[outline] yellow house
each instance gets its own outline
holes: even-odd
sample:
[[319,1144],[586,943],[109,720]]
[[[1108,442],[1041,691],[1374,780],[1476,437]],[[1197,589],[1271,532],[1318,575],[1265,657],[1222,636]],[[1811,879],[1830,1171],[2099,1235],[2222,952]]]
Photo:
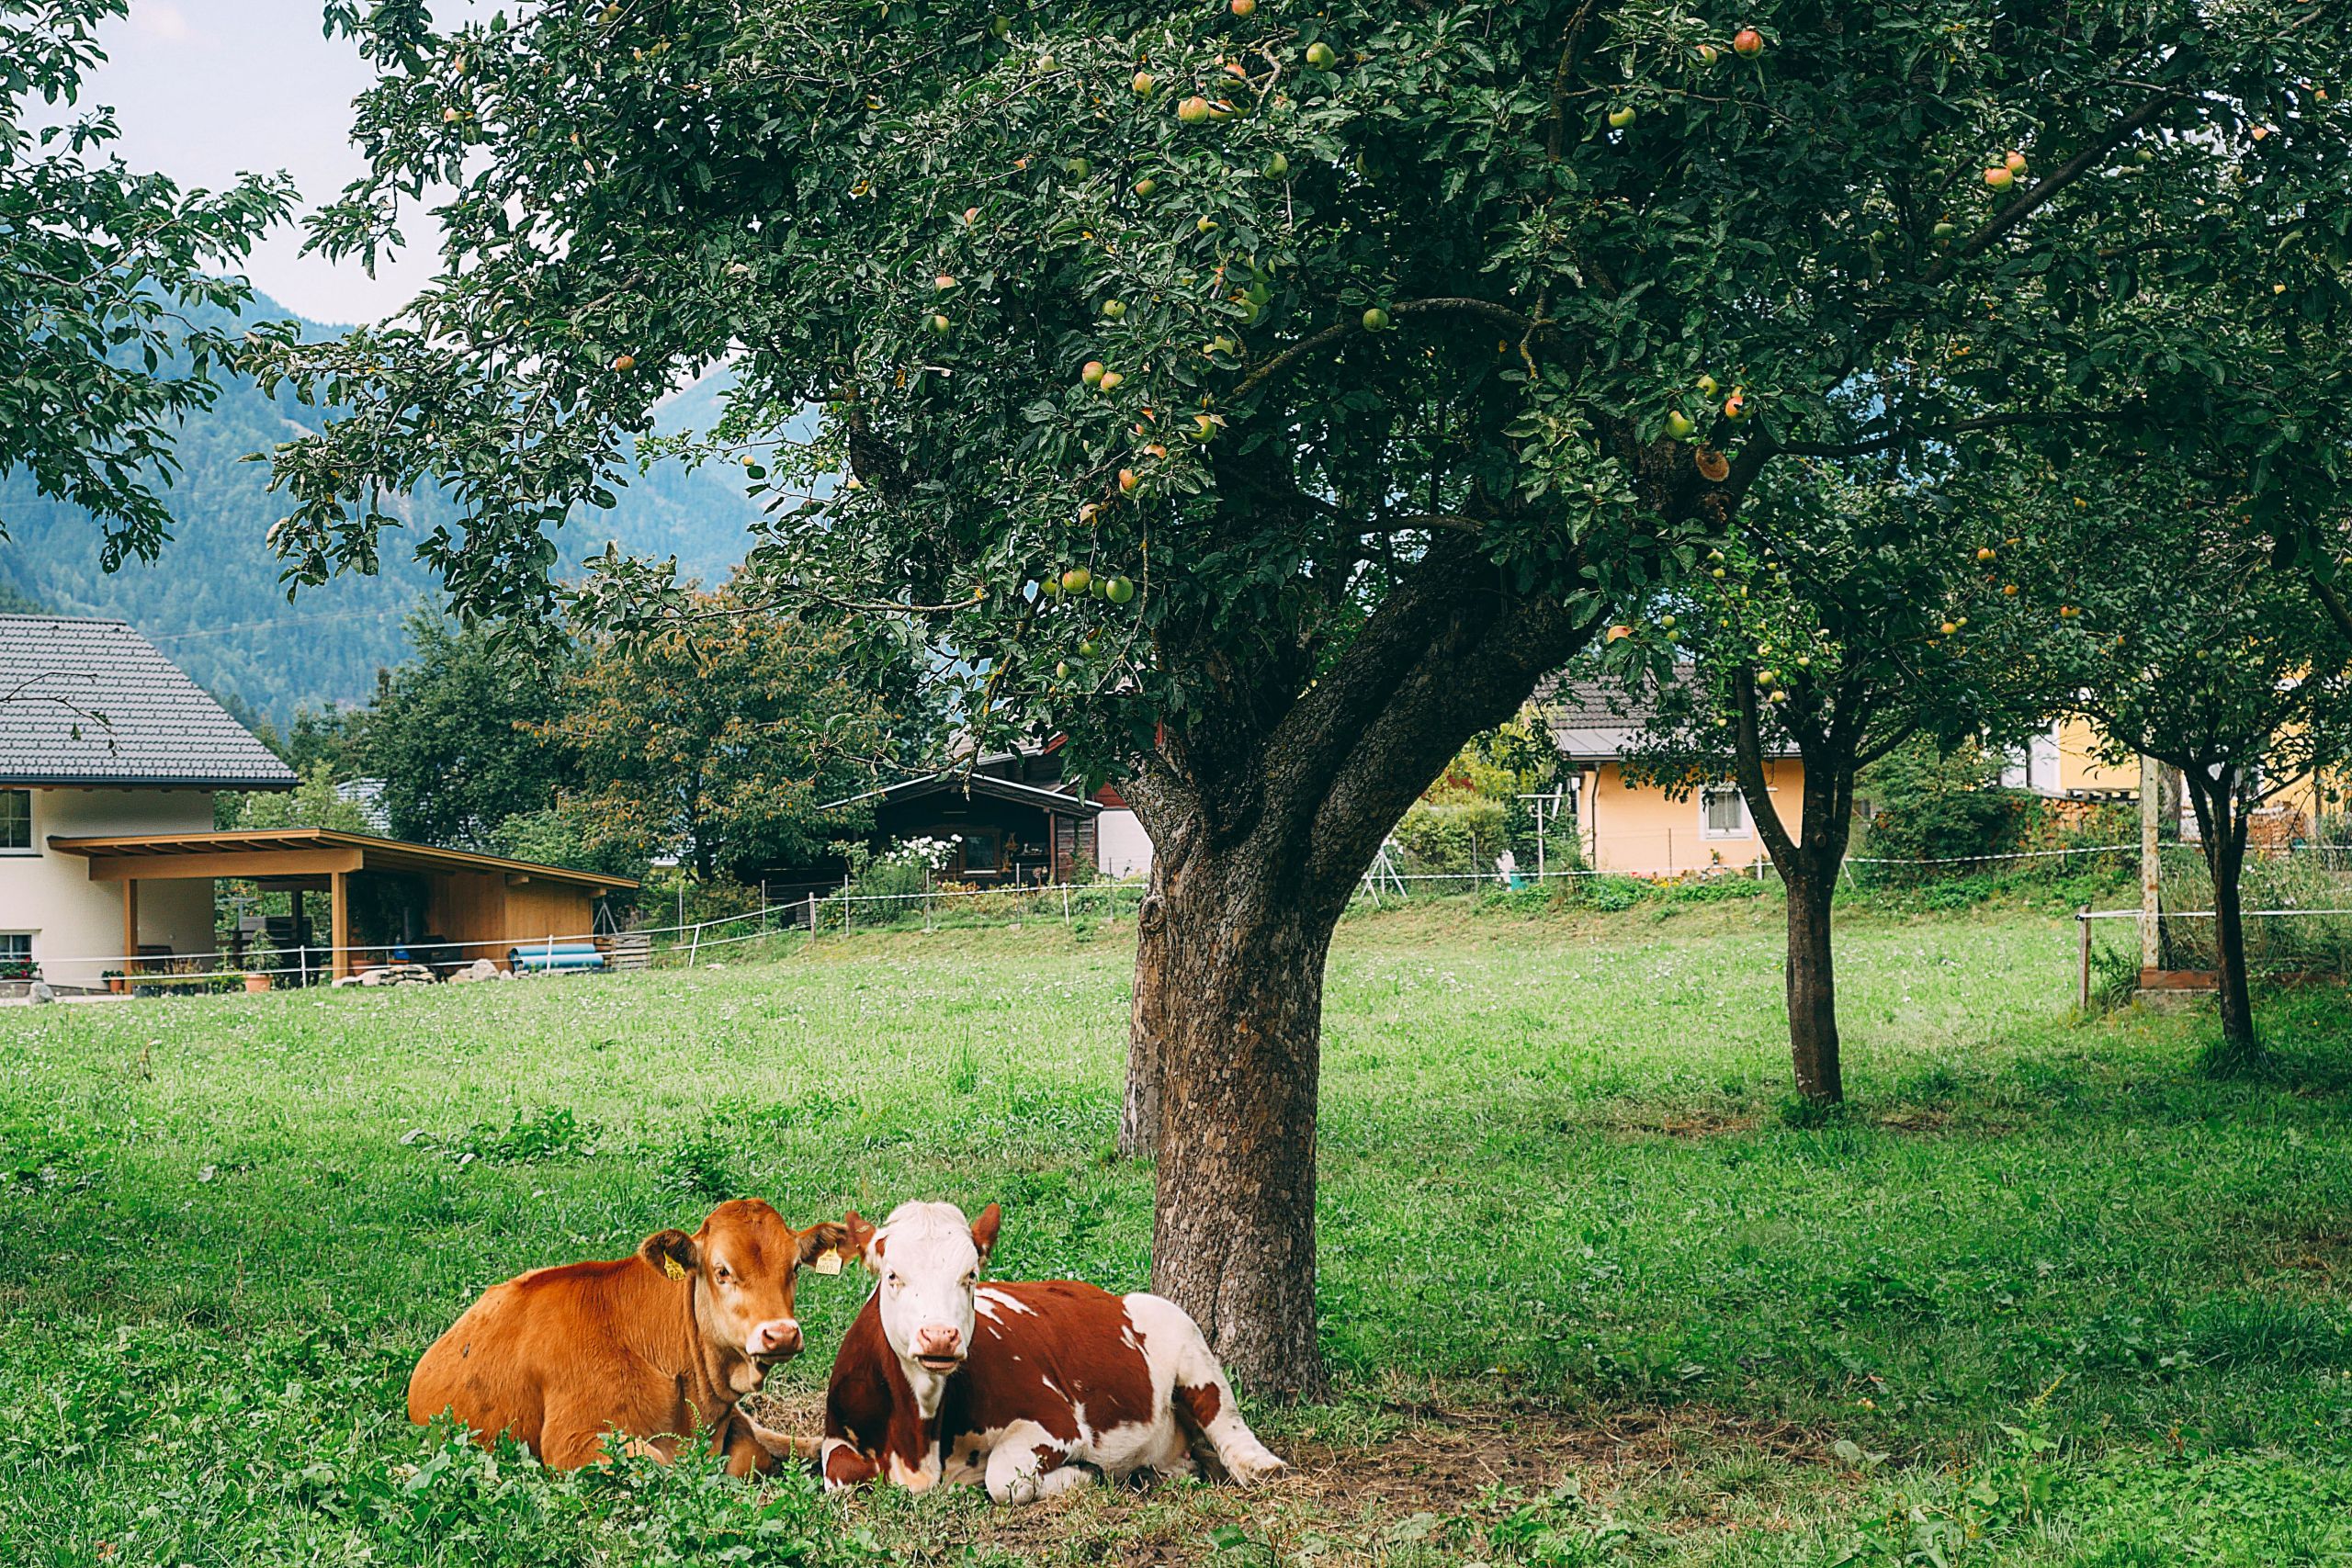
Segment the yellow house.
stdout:
[[[1643,729],[1641,716],[1621,694],[1601,683],[1561,682],[1536,698],[1561,754],[1574,768],[1572,818],[1585,862],[1595,870],[1639,875],[1669,875],[1724,869],[1746,869],[1769,857],[1740,790],[1727,783],[1697,785],[1677,797],[1657,784],[1629,784],[1619,763]],[[1790,832],[1802,834],[1803,761],[1791,751],[1770,758],[1765,767],[1773,809]]]
[[[1628,784],[1620,761],[1639,739],[1644,718],[1638,707],[1610,684],[1561,680],[1539,692],[1535,700],[1564,761],[1573,767],[1572,798],[1565,809],[1587,864],[1599,871],[1652,877],[1748,868],[1769,857],[1742,792],[1729,783],[1695,785],[1678,794],[1656,784]],[[2013,750],[2002,784],[2056,800],[2138,800],[2140,766],[2102,762],[2098,728],[2086,718],[2069,715]],[[2256,818],[2256,840],[2282,845],[2309,836],[2317,818],[2318,787],[2307,778],[2275,799]],[[1792,750],[1770,758],[1765,765],[1772,807],[1791,834],[1802,836],[1804,762]],[[2199,834],[2192,812],[2183,800],[2181,831],[2191,840]],[[2179,798],[2177,778],[2165,794]]]

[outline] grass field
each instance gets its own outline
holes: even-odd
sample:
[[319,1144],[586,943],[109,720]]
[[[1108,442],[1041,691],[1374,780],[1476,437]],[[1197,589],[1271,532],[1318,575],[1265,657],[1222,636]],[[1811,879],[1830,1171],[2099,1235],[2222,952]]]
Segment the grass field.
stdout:
[[[2352,1046],[2341,992],[2301,991],[2265,1010],[2279,1067],[2252,1084],[2199,1077],[2199,1019],[2073,1020],[2068,922],[2017,908],[1921,919],[1857,912],[1840,932],[1851,1110],[1825,1121],[1792,1112],[1779,1014],[1779,905],[1771,899],[1539,918],[1446,908],[1351,919],[1331,962],[1321,1152],[1324,1343],[1344,1384],[1335,1406],[1253,1414],[1296,1475],[1252,1494],[1182,1483],[1009,1514],[978,1496],[821,1498],[796,1477],[745,1487],[699,1463],[558,1477],[407,1427],[401,1390],[413,1358],[483,1285],[535,1265],[614,1255],[739,1191],[770,1197],[794,1223],[922,1195],[1006,1206],[997,1271],[1137,1287],[1148,1279],[1149,1173],[1113,1157],[1131,948],[1123,929],[879,934],[727,968],[486,987],[182,999],[0,1012],[0,1562],[69,1564],[1070,1562],[2284,1563],[2352,1557]],[[812,1348],[781,1382],[786,1415],[804,1422],[863,1286],[847,1276],[802,1281]]]

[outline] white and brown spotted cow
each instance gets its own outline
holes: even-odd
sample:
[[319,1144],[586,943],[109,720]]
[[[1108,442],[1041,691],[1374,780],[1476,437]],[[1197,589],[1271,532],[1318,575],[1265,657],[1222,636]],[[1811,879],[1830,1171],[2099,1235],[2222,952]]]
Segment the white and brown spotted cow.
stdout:
[[990,1203],[972,1224],[953,1204],[911,1202],[899,1206],[877,1231],[854,1212],[846,1216],[847,1239],[880,1280],[845,1337],[831,1375],[820,1461],[828,1487],[850,1486],[880,1475],[915,1491],[944,1483],[982,1483],[997,1501],[1023,1502],[1137,1471],[1222,1474],[1245,1483],[1284,1468],[1243,1422],[1226,1375],[1193,1321],[1171,1302],[1144,1292],[1122,1296],[1074,1281],[978,1284],[980,1269],[1000,1229],[1001,1211]]

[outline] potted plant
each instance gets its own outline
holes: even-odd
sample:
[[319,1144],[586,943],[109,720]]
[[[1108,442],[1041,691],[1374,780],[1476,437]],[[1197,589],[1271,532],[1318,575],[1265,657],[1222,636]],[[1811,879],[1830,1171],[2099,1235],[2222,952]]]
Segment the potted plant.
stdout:
[[129,990],[129,981],[126,972],[121,969],[107,969],[101,973],[109,992],[119,995],[127,994]]
[[246,949],[245,957],[247,966],[243,976],[243,988],[249,995],[269,991],[273,985],[273,973],[277,956],[277,951],[265,936],[258,936]]

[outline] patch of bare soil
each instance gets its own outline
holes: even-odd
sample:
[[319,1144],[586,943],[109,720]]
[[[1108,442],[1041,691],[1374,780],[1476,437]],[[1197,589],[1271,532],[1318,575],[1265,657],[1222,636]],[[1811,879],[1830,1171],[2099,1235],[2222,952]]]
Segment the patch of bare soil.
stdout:
[[[1407,1548],[1441,1521],[1507,1507],[1498,1488],[1521,1499],[1544,1494],[1573,1477],[1587,1499],[1605,1502],[1634,1478],[1678,1469],[1730,1449],[1759,1450],[1784,1462],[1816,1463],[1826,1455],[1823,1438],[1792,1425],[1758,1423],[1705,1405],[1590,1416],[1538,1409],[1388,1405],[1371,1416],[1340,1406],[1291,1436],[1268,1432],[1269,1444],[1290,1461],[1288,1472],[1253,1487],[1148,1481],[1095,1487],[1025,1508],[996,1506],[975,1489],[958,1488],[954,1498],[865,1494],[847,1504],[852,1517],[920,1562],[1010,1561],[1043,1564],[1108,1564],[1126,1568],[1196,1563],[1218,1556],[1215,1532],[1229,1526],[1288,1552],[1310,1541],[1324,1562],[1366,1562],[1415,1559]],[[814,1431],[819,1402],[808,1397],[769,1408],[789,1431]],[[1357,1437],[1334,1426],[1377,1429],[1377,1436]]]
[[1616,1136],[1654,1136],[1694,1140],[1742,1134],[1756,1131],[1763,1122],[1759,1112],[1724,1109],[1634,1107],[1611,1114],[1605,1125]]

